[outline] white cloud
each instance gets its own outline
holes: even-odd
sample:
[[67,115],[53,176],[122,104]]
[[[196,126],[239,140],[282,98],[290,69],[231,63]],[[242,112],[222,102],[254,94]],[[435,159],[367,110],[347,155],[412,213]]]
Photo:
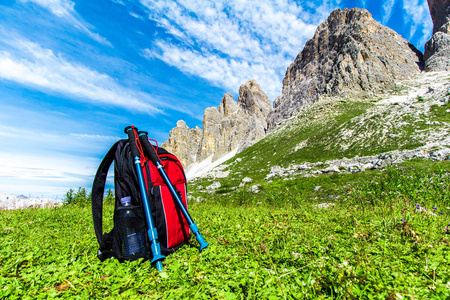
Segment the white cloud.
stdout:
[[129,12],[129,14],[133,17],[137,19],[141,19],[142,21],[143,18],[135,13],[133,12]]
[[420,40],[419,41],[419,47],[423,46],[426,42],[431,36],[433,27],[429,10],[428,4],[426,0],[410,0],[408,1],[403,1],[403,8],[406,13],[404,17],[405,18],[405,22],[411,24],[410,27],[411,27],[408,39],[411,39],[416,33],[419,28],[422,27]]
[[[0,124],[0,133],[1,143],[4,147],[0,149],[0,153],[9,151],[24,156],[29,156],[42,155],[51,150],[51,155],[56,152],[60,155],[66,155],[74,151],[81,152],[87,155],[93,153],[97,153],[99,149],[104,149],[116,141],[121,139],[121,137],[83,133],[68,133],[70,122],[65,122],[58,118],[47,116],[51,120],[47,123],[54,122],[59,127],[44,129],[32,128],[27,125],[22,126],[22,124],[14,126],[7,124]],[[45,118],[45,114],[33,113],[31,117],[36,119],[33,124],[38,123],[38,119]],[[8,160],[8,154],[0,154],[0,163],[3,159]],[[85,131],[92,130],[89,128],[83,127],[77,130]]]
[[392,14],[392,12],[395,2],[395,0],[387,0],[382,4],[383,12],[382,24],[386,24],[390,19]]
[[100,43],[110,46],[112,46],[110,42],[105,38],[101,36],[97,33],[93,32],[88,28],[92,26],[84,21],[74,9],[75,3],[69,0],[18,0],[24,2],[32,2],[48,10],[53,14],[60,18],[64,19],[72,24],[77,28],[85,33],[91,38]]
[[76,13],[74,9],[74,4],[72,1],[60,0],[21,0],[24,1],[29,1],[39,5],[47,9],[57,16],[63,18],[69,18],[76,14]]
[[302,49],[306,41],[312,36],[317,25],[324,20],[335,6],[326,2],[316,9],[316,14],[308,14],[301,5],[289,0],[269,0],[248,2],[243,0],[228,1],[222,0],[213,1],[201,0],[197,1],[183,0],[175,1],[153,0],[140,0],[149,13],[149,18],[153,20],[169,34],[173,36],[174,40],[156,41],[152,47],[144,50],[146,58],[158,58],[186,73],[204,78],[218,86],[235,91],[247,80],[255,78],[272,100],[281,93],[281,81],[288,66]]
[[161,41],[157,42],[159,53],[152,52],[148,49],[144,50],[144,55],[148,57],[155,57],[163,61],[172,66],[176,67],[185,73],[198,76],[207,80],[214,84],[225,88],[232,91],[237,91],[238,87],[250,79],[255,79],[258,83],[265,82],[265,87],[264,91],[269,95],[276,95],[279,89],[280,81],[273,70],[268,68],[263,63],[255,64],[251,64],[242,60],[221,58],[213,54],[206,52],[199,53],[192,49],[176,47],[174,45]]
[[80,64],[70,62],[60,55],[57,55],[50,50],[44,48],[37,44],[24,39],[16,38],[11,39],[11,36],[5,36],[6,40],[0,41],[8,45],[12,48],[0,52],[0,78],[13,81],[26,86],[48,93],[58,93],[66,95],[73,99],[106,104],[139,111],[150,114],[161,113],[163,112],[150,103],[154,101],[149,95],[123,87],[112,78],[105,74],[98,72]]
[[[71,157],[54,154],[52,157],[44,155],[29,155],[25,156],[12,153],[2,153],[2,159],[0,159],[0,173],[2,176],[18,178],[24,180],[37,180],[50,179],[54,181],[62,181],[69,182],[73,181],[75,185],[82,181],[83,176],[91,178],[95,173],[95,168],[89,168],[83,163],[78,162],[79,157]],[[84,158],[87,160],[92,160],[92,158]],[[70,172],[71,176],[67,176]]]

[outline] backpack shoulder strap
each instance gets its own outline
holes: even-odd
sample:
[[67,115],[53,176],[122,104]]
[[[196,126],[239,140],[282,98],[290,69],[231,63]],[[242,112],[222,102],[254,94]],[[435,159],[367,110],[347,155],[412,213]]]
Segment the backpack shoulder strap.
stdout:
[[91,199],[94,228],[97,239],[100,246],[100,250],[107,250],[105,246],[106,233],[103,237],[102,222],[103,198],[104,192],[107,174],[110,166],[114,160],[118,144],[122,141],[117,141],[111,148],[107,153],[103,159],[99,167],[95,176],[92,188],[92,197]]

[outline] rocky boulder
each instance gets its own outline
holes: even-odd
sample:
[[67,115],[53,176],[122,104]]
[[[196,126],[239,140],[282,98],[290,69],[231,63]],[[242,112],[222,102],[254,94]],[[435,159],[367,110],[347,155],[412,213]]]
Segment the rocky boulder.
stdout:
[[349,94],[361,92],[383,92],[395,87],[395,81],[407,79],[420,72],[423,61],[422,54],[411,44],[397,33],[375,21],[367,10],[354,8],[342,10],[338,9],[332,12],[326,21],[319,25],[312,39],[307,42],[303,50],[289,67],[283,80],[282,95],[274,101],[274,109],[269,118],[269,129],[273,128],[282,121],[293,115],[299,107],[316,102],[323,95]]
[[450,0],[428,0],[431,15],[433,22],[433,35],[430,40],[426,43],[424,56],[425,62],[425,71],[446,71],[450,70]]

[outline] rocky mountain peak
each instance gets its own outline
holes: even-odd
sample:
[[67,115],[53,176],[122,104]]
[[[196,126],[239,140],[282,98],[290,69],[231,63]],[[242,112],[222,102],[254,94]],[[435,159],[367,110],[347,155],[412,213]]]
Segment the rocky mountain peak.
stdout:
[[243,85],[241,85],[239,90],[238,105],[247,112],[251,115],[259,116],[257,118],[266,118],[269,113],[272,109],[272,106],[270,100],[267,96],[262,90],[255,80],[249,80]]
[[289,67],[283,80],[282,95],[274,101],[274,110],[269,117],[269,127],[274,128],[278,123],[294,114],[299,107],[316,102],[321,95],[352,94],[360,92],[382,92],[395,86],[395,81],[409,78],[413,75],[420,72],[423,61],[422,54],[411,44],[397,33],[375,21],[367,10],[355,8],[342,10],[338,9],[332,12],[326,21],[319,25],[313,37],[306,44],[304,48]]
[[169,134],[170,138],[166,142],[162,144],[162,147],[166,149],[171,149],[170,151],[176,154],[178,158],[184,166],[191,164],[196,161],[196,153],[198,145],[201,141],[203,131],[198,126],[190,130],[185,121],[179,120],[176,127],[171,130]]
[[186,122],[183,120],[179,120],[178,122],[177,120],[176,127],[179,128],[186,128],[187,126]]
[[232,151],[240,151],[250,146],[261,138],[265,136],[267,127],[267,117],[272,109],[270,101],[259,85],[254,80],[250,80],[240,87],[238,101],[234,100],[231,94],[227,93],[224,95],[219,106],[206,108],[204,112],[203,123],[203,130],[197,127],[190,130],[184,121],[178,121],[176,127],[170,131],[169,138],[162,146],[167,150],[177,155],[184,166],[187,167],[196,162],[199,162],[211,156],[213,161]]
[[236,101],[234,101],[232,96],[230,93],[226,93],[222,99],[222,100],[219,106],[219,113],[225,116],[228,116],[236,112],[239,108],[239,107]]

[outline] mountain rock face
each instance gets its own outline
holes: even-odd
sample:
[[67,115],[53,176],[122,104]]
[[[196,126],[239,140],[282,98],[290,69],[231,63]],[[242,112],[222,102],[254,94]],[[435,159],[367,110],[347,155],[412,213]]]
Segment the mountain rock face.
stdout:
[[248,82],[240,87],[238,100],[237,103],[229,93],[225,94],[218,108],[214,107],[210,107],[205,110],[203,120],[203,130],[197,127],[194,129],[189,129],[184,121],[178,121],[177,126],[170,131],[169,138],[162,146],[162,147],[178,156],[184,167],[203,160],[210,156],[213,156],[212,161],[216,160],[225,154],[235,150],[241,151],[250,146],[265,136],[267,129],[267,117],[272,109],[270,101],[259,85],[254,80]]
[[422,54],[411,44],[397,33],[375,21],[367,10],[354,8],[342,10],[338,9],[332,12],[328,19],[317,27],[314,37],[307,42],[303,50],[288,68],[283,82],[282,93],[274,102],[274,109],[267,120],[270,130],[282,121],[292,116],[299,107],[316,102],[323,95],[351,94],[361,92],[382,92],[394,88],[396,80],[407,79],[420,72],[423,61]]
[[428,0],[428,4],[433,22],[433,34],[440,31],[446,33],[450,33],[450,0]]
[[194,163],[196,159],[197,149],[202,139],[202,135],[203,131],[198,126],[192,129],[189,129],[185,122],[182,120],[177,121],[177,126],[170,131],[169,139],[161,146],[170,152],[174,153],[182,163],[185,166]]
[[426,43],[424,56],[425,62],[425,71],[446,71],[450,70],[450,0],[428,0],[431,15],[433,22],[433,35],[430,40]]

